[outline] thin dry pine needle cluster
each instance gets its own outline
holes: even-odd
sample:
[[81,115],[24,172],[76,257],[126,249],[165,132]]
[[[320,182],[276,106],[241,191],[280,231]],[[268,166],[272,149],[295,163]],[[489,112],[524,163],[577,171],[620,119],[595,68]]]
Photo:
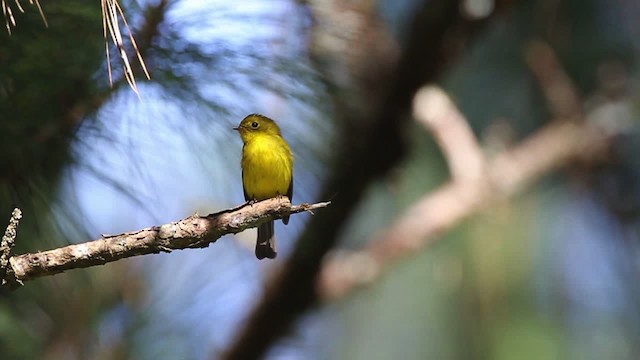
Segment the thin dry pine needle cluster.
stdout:
[[[16,27],[17,23],[14,16],[14,11],[12,8],[12,4],[7,2],[6,0],[1,0],[2,9],[5,20],[5,26],[9,34],[13,33],[11,28]],[[40,15],[46,27],[48,27],[48,23],[45,17],[44,13],[38,0],[29,0],[29,5],[35,5],[38,9]],[[15,6],[21,13],[25,12],[19,0],[15,0]]]
[[137,86],[129,58],[126,49],[120,26],[120,19],[127,30],[132,47],[147,79],[149,80],[150,76],[126,18],[120,5],[117,0],[101,0],[103,23],[103,33],[105,41],[105,45],[110,86],[113,86],[113,81],[108,36],[109,35],[113,43],[118,49],[123,66],[124,75],[127,82],[133,91],[139,95]]
[[[131,88],[137,95],[139,95],[136,81],[126,49],[125,40],[125,36],[122,35],[120,21],[127,30],[132,48],[147,79],[150,80],[150,76],[140,51],[132,33],[121,6],[117,0],[101,0],[102,15],[103,21],[103,34],[105,41],[105,46],[109,79],[110,85],[113,86],[113,76],[111,66],[111,59],[109,37],[118,50],[123,66],[124,77]],[[13,5],[21,14],[25,12],[20,0],[16,0],[12,3],[5,0],[0,0],[5,21],[5,27],[10,35],[12,32],[12,28],[16,28],[17,24],[14,14],[15,11]],[[41,6],[38,0],[29,0],[29,4],[37,7],[41,17],[46,27],[49,26]]]

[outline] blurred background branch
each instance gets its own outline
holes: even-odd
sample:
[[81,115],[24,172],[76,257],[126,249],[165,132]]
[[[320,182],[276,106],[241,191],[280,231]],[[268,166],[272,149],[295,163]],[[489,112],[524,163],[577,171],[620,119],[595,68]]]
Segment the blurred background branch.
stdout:
[[[497,202],[503,201],[527,188],[544,176],[577,160],[586,161],[607,149],[607,144],[616,136],[624,133],[603,133],[600,128],[585,124],[581,125],[556,121],[513,148],[499,154],[487,164],[486,171],[480,172],[478,178],[457,178],[416,202],[387,229],[374,237],[366,248],[352,253],[339,252],[328,258],[319,277],[317,291],[322,299],[334,301],[348,294],[359,286],[371,285],[385,274],[391,266],[408,257],[414,256],[425,248],[433,245],[445,233],[476,213],[485,211]],[[434,122],[434,126],[449,126],[446,120]],[[438,133],[448,130],[438,129]]]
[[551,47],[546,43],[540,40],[530,42],[525,51],[525,57],[531,70],[536,77],[539,85],[546,99],[548,107],[553,115],[559,119],[576,120],[582,120],[582,105],[585,101],[580,98],[574,85],[566,72],[562,67],[557,56]]
[[478,180],[483,175],[485,168],[485,161],[483,151],[470,126],[470,125],[451,100],[442,89],[434,86],[425,86],[418,91],[414,98],[413,105],[414,118],[429,130],[443,153],[453,180],[462,182]]

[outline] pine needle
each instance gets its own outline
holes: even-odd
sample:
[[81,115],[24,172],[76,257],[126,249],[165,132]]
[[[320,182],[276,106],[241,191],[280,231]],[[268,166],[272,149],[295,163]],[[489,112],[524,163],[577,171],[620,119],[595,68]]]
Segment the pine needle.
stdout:
[[125,16],[121,7],[117,1],[115,1],[118,11],[129,34],[130,39],[138,59],[147,79],[150,80],[150,76],[147,69],[134,37],[131,31]]
[[114,45],[118,48],[118,52],[123,65],[123,70],[125,79],[133,91],[139,96],[139,94],[135,78],[127,52],[121,31],[120,24],[121,20],[128,33],[131,45],[147,79],[151,79],[141,54],[136,43],[123,11],[117,0],[101,0],[103,19],[103,34],[105,39],[107,62],[110,85],[113,86],[113,82],[111,64],[111,59],[107,35],[108,33]]
[[19,1],[20,0],[16,0],[16,4],[20,12],[24,13],[24,10],[21,5]]
[[[35,4],[37,7],[41,17],[46,27],[48,28],[48,23],[45,16],[43,11],[39,2],[39,0],[31,0],[29,1],[32,6],[35,2]],[[19,0],[16,0],[16,4],[17,2],[19,7]]]
[[[118,50],[123,66],[124,77],[133,91],[139,96],[138,90],[135,78],[126,49],[120,27],[121,20],[128,33],[130,42],[137,59],[147,79],[151,79],[148,70],[118,0],[101,0],[102,15],[103,21],[103,34],[105,42],[105,48],[109,78],[109,84],[113,87],[113,74],[111,66],[111,58],[109,42],[109,37]],[[25,13],[20,0],[15,0],[15,5],[8,3],[9,0],[0,0],[2,11],[5,21],[5,26],[8,33],[12,35],[12,29],[16,27],[16,22],[12,6],[16,7],[19,12]],[[29,4],[37,8],[45,26],[49,26],[41,6],[39,0],[29,0]]]
[[2,7],[3,13],[5,20],[6,28],[9,34],[11,34],[11,27],[14,26],[15,28],[15,20],[12,13],[11,8],[7,5],[5,0],[2,0]]
[[[14,17],[13,12],[11,5],[7,4],[7,0],[0,0],[2,5],[2,9],[5,20],[5,26],[10,36],[12,33],[11,29],[16,27],[17,23]],[[35,5],[37,8],[45,26],[48,27],[48,23],[45,16],[41,6],[38,0],[29,0],[30,5]],[[20,12],[23,13],[25,12],[19,0],[15,0],[15,5]]]

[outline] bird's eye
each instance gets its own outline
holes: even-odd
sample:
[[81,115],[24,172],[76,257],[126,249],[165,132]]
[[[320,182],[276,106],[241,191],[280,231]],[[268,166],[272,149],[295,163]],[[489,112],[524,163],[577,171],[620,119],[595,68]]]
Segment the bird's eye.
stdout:
[[253,129],[257,129],[259,127],[259,123],[254,121],[254,122],[251,123],[251,126]]

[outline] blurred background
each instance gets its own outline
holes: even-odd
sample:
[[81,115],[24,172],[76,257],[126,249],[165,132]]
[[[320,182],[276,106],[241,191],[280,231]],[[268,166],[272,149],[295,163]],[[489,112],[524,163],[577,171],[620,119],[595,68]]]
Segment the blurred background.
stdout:
[[[180,219],[196,212],[206,214],[243,203],[240,167],[241,140],[231,128],[249,113],[262,113],[277,120],[296,157],[294,203],[317,201],[321,186],[332,168],[345,129],[342,112],[374,107],[372,93],[386,85],[372,82],[402,55],[415,10],[437,1],[295,0],[200,1],[194,0],[120,1],[152,77],[146,82],[137,66],[139,97],[127,86],[115,50],[111,51],[114,85],[109,85],[100,6],[94,1],[58,0],[41,3],[49,26],[45,27],[36,7],[23,2],[24,14],[11,2],[17,26],[0,33],[0,214],[8,221],[14,205],[24,210],[15,253],[43,250]],[[379,282],[340,301],[326,304],[302,319],[292,335],[272,346],[268,359],[637,359],[640,355],[640,158],[637,56],[640,51],[640,3],[630,0],[521,0],[500,16],[490,17],[496,5],[492,0],[465,0],[459,10],[465,17],[487,20],[465,44],[451,43],[461,54],[448,62],[438,82],[462,111],[489,154],[524,139],[554,118],[541,87],[526,61],[526,48],[534,39],[548,43],[579,93],[586,118],[627,124],[628,130],[614,139],[605,154],[588,163],[578,163],[549,176],[514,199],[498,202],[447,234],[435,246],[399,264]],[[255,231],[224,237],[208,248],[139,257],[31,281],[16,291],[0,290],[0,355],[5,359],[213,359],[228,346],[263,293],[266,282],[291,251],[310,214],[294,215],[288,227],[277,222],[280,254],[277,261],[257,261],[253,254]],[[429,133],[412,121],[404,128],[407,154],[386,177],[367,186],[366,196],[351,216],[338,246],[358,249],[413,202],[449,179],[446,162]]]

